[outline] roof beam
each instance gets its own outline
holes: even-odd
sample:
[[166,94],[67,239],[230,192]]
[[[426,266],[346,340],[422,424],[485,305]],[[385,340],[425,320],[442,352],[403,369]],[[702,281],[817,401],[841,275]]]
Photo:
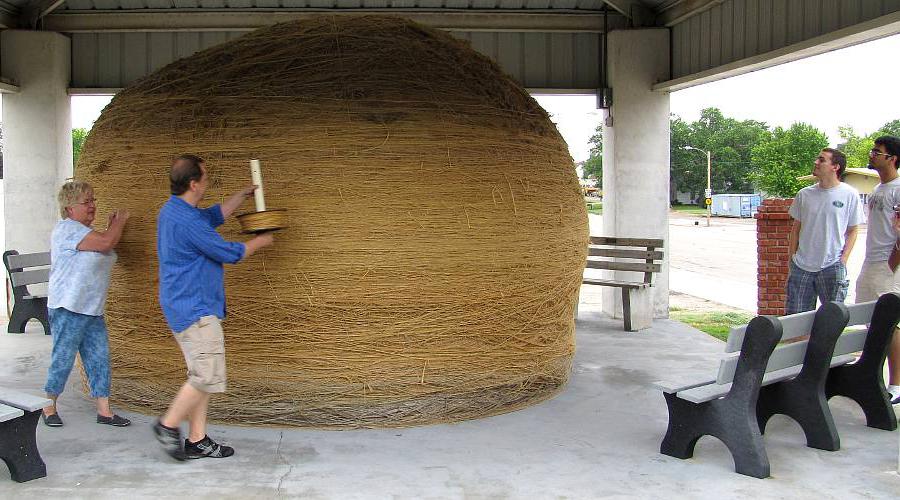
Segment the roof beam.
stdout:
[[630,19],[632,18],[632,9],[634,5],[640,3],[636,0],[604,0],[604,2],[612,8],[626,17]]
[[768,52],[756,55],[693,74],[656,84],[651,88],[655,91],[671,92],[756,71],[878,39],[897,34],[900,30],[900,12],[896,12],[837,30]]
[[[327,15],[341,16],[380,15],[404,17],[431,27],[445,30],[511,32],[603,32],[603,15],[595,11],[591,13],[532,11],[426,11],[362,9],[270,11],[229,9],[223,10],[148,10],[137,12],[109,11],[93,11],[82,13],[69,11],[51,14],[44,18],[43,29],[69,33],[110,32],[248,31],[277,23]],[[625,21],[622,16],[613,13],[609,20],[610,29],[625,27]]]
[[12,80],[4,77],[0,77],[0,94],[5,93],[18,93],[20,89],[18,85]]
[[19,24],[33,29],[36,28],[41,19],[50,14],[64,4],[66,0],[33,0],[22,8],[22,13],[20,16]]
[[17,27],[18,23],[18,18],[15,16],[5,11],[0,11],[0,29],[13,29]]
[[[596,95],[598,89],[590,88],[574,88],[568,89],[546,88],[526,88],[526,91],[533,95]],[[123,88],[78,88],[72,87],[67,89],[67,94],[71,96],[103,96],[114,95],[123,90]]]
[[658,24],[662,26],[670,27],[704,11],[722,4],[725,0],[681,0],[663,7],[661,11],[658,15]]
[[0,0],[0,29],[13,29],[18,27],[19,17],[21,11],[18,7],[4,0]]
[[608,5],[617,12],[621,14],[630,20],[633,27],[653,26],[655,21],[655,13],[638,0],[604,0],[604,3]]

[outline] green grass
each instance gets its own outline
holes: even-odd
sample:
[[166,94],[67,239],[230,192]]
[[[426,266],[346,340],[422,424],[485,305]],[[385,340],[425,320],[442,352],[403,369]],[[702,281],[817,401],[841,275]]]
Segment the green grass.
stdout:
[[694,312],[677,308],[670,308],[670,318],[683,322],[720,340],[726,340],[730,329],[739,325],[747,324],[754,316],[750,314],[734,312]]
[[706,215],[707,211],[705,207],[701,207],[696,205],[672,205],[671,209],[678,212],[696,215]]
[[602,202],[586,202],[587,204],[588,211],[590,214],[601,215],[602,213]]

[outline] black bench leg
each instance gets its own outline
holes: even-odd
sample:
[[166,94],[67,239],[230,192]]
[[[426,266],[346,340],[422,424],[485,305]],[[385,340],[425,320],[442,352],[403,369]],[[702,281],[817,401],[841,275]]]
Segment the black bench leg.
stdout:
[[51,333],[48,315],[47,304],[47,298],[40,298],[36,299],[31,299],[15,305],[8,323],[8,333],[24,333],[27,322],[31,319],[37,319],[42,325],[45,334],[50,335]]
[[24,333],[25,327],[30,317],[25,308],[15,305],[8,322],[8,333]]
[[769,418],[775,414],[785,414],[799,423],[805,434],[809,447],[830,451],[840,450],[840,439],[825,394],[825,387],[836,342],[849,320],[849,312],[843,304],[831,302],[823,305],[816,311],[801,371],[795,378],[762,387],[757,402],[757,413],[762,433]]
[[881,296],[876,303],[860,359],[855,364],[836,367],[830,370],[825,387],[826,396],[830,398],[834,396],[844,396],[856,401],[861,407],[866,417],[867,426],[890,431],[897,429],[897,420],[884,384],[883,375],[883,368],[888,349],[891,343],[900,315],[900,295],[889,293]]
[[696,442],[705,434],[700,429],[699,424],[702,420],[695,404],[680,399],[673,393],[663,393],[669,412],[669,421],[668,428],[660,447],[660,453],[677,458],[684,459],[692,458]]
[[770,476],[770,465],[762,438],[755,422],[748,421],[746,426],[738,426],[742,428],[728,429],[720,438],[728,448],[734,460],[736,473],[758,478],[766,478]]
[[774,414],[784,414],[797,421],[803,430],[809,447],[829,451],[836,451],[840,449],[840,438],[833,420],[832,414],[822,389],[817,390],[802,380],[792,380],[761,387],[757,408],[757,414],[760,432],[764,433],[767,422]]
[[624,323],[624,327],[625,331],[634,331],[632,327],[631,314],[630,293],[630,289],[626,288],[622,288],[622,300]]
[[32,412],[27,412],[21,417],[0,423],[0,457],[6,464],[9,469],[11,477],[14,481],[24,482],[46,476],[46,466],[39,453],[36,441],[36,427],[42,410],[37,410]]
[[711,435],[721,440],[728,448],[733,458],[736,472],[758,478],[769,477],[770,466],[760,430],[757,408],[760,387],[768,360],[782,335],[782,327],[776,318],[759,316],[749,322],[735,371],[734,382],[730,391],[725,397],[700,403],[695,403],[678,398],[676,393],[664,393],[669,412],[669,427],[660,449],[661,453],[679,458],[689,458],[692,454],[697,440],[704,435]]
[[860,361],[854,364],[832,368],[826,386],[827,397],[842,396],[852,399],[861,407],[865,415],[868,427],[891,431],[897,429],[897,418],[891,405],[889,395],[884,386],[884,381],[880,372],[876,375],[874,370]]
[[45,335],[51,335],[50,323],[49,322],[48,312],[46,306],[46,302],[44,302],[44,306],[43,311],[36,317],[42,325]]
[[[692,457],[696,443],[703,435],[710,435],[717,438],[725,444],[733,458],[736,472],[741,474],[764,479],[770,475],[770,466],[762,437],[752,412],[739,400],[726,398],[697,404],[677,398],[676,394],[664,393],[669,411],[669,426],[660,448],[662,454],[684,459]],[[742,414],[749,418],[741,419],[737,414]]]

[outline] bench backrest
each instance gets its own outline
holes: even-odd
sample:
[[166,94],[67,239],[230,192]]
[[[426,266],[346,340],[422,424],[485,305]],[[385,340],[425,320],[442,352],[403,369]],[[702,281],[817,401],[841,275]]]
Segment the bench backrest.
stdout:
[[[28,294],[27,285],[41,283],[45,283],[49,281],[49,267],[51,262],[50,253],[46,252],[27,254],[20,254],[14,250],[9,250],[3,253],[3,261],[13,287],[14,296],[17,301]],[[39,269],[29,269],[31,268],[41,268]]]
[[[840,336],[835,345],[833,358],[861,351],[864,346],[867,333],[865,325],[870,322],[876,301],[848,305],[849,319],[847,327],[854,327]],[[770,357],[766,369],[766,373],[802,364],[804,360],[809,341],[804,340],[777,347]],[[788,340],[810,334],[816,311],[809,311],[778,318],[782,326],[782,341]],[[721,359],[717,380],[719,384],[732,382],[739,355],[735,355]],[[726,345],[725,351],[729,353],[738,353],[745,337],[747,324],[731,329]]]
[[596,269],[620,271],[631,271],[644,273],[643,283],[652,283],[652,274],[660,272],[661,266],[660,262],[664,259],[664,243],[662,239],[599,237],[591,236],[586,267]]

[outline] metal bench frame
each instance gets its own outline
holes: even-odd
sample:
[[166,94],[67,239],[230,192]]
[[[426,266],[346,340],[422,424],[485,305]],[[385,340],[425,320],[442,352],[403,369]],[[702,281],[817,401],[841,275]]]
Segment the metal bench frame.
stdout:
[[[627,271],[644,273],[642,281],[630,281],[607,279],[584,278],[582,284],[615,287],[622,289],[622,296],[624,327],[625,331],[635,331],[650,327],[653,315],[652,306],[652,278],[654,273],[659,273],[664,255],[663,248],[665,242],[661,239],[649,239],[606,237],[591,237],[590,238],[586,268],[616,271]],[[606,258],[604,261],[595,257]]]
[[[42,324],[45,334],[51,334],[47,306],[47,295],[32,295],[28,289],[28,285],[40,283],[45,283],[49,281],[49,268],[51,261],[49,252],[26,254],[20,254],[15,250],[8,250],[3,253],[3,260],[12,286],[14,305],[8,324],[8,333],[24,333],[26,324],[32,319],[37,319]],[[28,269],[37,267],[40,269]]]
[[0,388],[0,458],[7,466],[10,472],[11,479],[17,482],[24,482],[47,476],[46,466],[38,450],[36,439],[36,428],[43,408],[51,404],[49,399]]

